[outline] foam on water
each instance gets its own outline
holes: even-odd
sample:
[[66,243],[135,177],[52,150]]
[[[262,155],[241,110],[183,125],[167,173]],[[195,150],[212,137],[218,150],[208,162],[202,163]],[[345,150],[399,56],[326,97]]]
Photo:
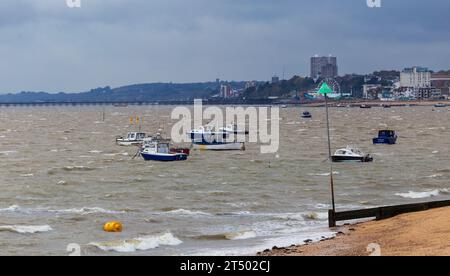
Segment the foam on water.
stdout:
[[47,210],[48,212],[57,213],[77,214],[83,215],[98,214],[123,214],[127,212],[123,211],[119,211],[107,210],[102,208],[96,207],[84,207],[80,208],[76,208],[59,210]]
[[175,210],[168,211],[165,213],[170,214],[176,215],[189,216],[199,216],[197,215],[206,216],[211,216],[211,214],[205,212],[199,211],[194,211],[183,209],[177,209]]
[[0,209],[0,212],[8,212],[31,213],[39,213],[46,212],[50,213],[67,214],[92,215],[90,214],[122,214],[127,213],[124,211],[117,211],[109,210],[98,207],[84,207],[80,208],[62,209],[58,210],[45,208],[34,208],[26,209],[28,208],[23,208],[17,205],[13,205],[7,208]]
[[54,230],[48,225],[36,226],[15,225],[7,225],[5,226],[0,226],[0,233],[1,231],[5,231],[12,232],[22,234],[30,234],[46,232]]
[[117,252],[126,253],[138,251],[144,251],[156,248],[162,246],[177,246],[183,242],[177,238],[171,233],[166,233],[160,235],[150,236],[146,236],[125,240],[114,241],[106,242],[93,242],[89,244],[98,248],[104,251],[113,251]]
[[250,239],[258,237],[257,236],[256,232],[249,230],[250,231],[245,231],[230,233],[225,234],[225,238],[231,240],[243,240]]
[[410,191],[407,193],[396,193],[396,195],[405,198],[416,199],[420,199],[425,198],[434,197],[438,196],[442,194],[446,194],[448,193],[448,189],[434,189],[436,190],[431,190],[420,192]]

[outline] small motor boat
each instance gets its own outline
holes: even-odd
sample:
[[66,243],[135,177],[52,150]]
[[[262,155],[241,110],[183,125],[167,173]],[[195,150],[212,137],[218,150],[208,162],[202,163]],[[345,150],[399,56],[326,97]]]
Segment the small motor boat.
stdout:
[[[231,139],[234,134],[236,134],[236,129],[229,131],[222,130],[218,131],[213,131],[211,128],[202,126],[197,129],[195,129],[188,133],[189,136],[192,141],[192,147],[196,150],[210,150],[217,151],[240,150],[245,151],[245,142],[237,141],[236,137],[233,139]],[[243,134],[242,132],[239,134]]]
[[161,161],[165,162],[176,161],[184,161],[188,159],[188,155],[184,153],[179,153],[170,151],[170,142],[158,140],[154,140],[145,144],[147,145],[141,149],[140,154],[146,161]]
[[302,113],[301,117],[304,118],[312,118],[312,114],[310,112],[306,111]]
[[116,139],[116,143],[120,146],[127,146],[142,145],[143,142],[146,137],[146,133],[138,132],[129,132],[126,137],[120,137]]
[[230,124],[225,127],[223,127],[219,128],[219,132],[225,132],[238,135],[239,134],[243,134],[248,135],[249,133],[249,131],[241,129],[238,128],[237,124]]
[[443,103],[437,103],[439,104],[435,104],[434,107],[439,108],[443,108],[447,107],[447,105]]
[[360,108],[363,109],[371,109],[372,107],[372,106],[364,104],[360,105]]
[[371,162],[373,161],[373,157],[371,155],[365,154],[362,151],[355,147],[349,146],[346,147],[348,148],[338,149],[332,157],[332,161],[335,162]]
[[380,130],[378,134],[378,137],[374,138],[373,139],[373,144],[389,144],[391,145],[396,144],[397,139],[398,137],[394,130]]

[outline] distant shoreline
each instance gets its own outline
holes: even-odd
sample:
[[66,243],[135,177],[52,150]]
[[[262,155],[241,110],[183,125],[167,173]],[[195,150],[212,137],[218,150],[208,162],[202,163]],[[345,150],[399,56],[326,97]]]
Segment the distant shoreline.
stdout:
[[[184,106],[194,105],[194,100],[167,100],[165,101],[77,101],[59,102],[55,101],[29,102],[0,102],[0,107],[21,106],[113,106],[117,107],[138,106],[154,105],[165,106],[173,106],[177,105]],[[344,99],[339,101],[330,101],[328,105],[336,107],[359,107],[363,105],[370,107],[383,107],[387,106],[391,107],[414,106],[433,106],[437,104],[444,104],[450,107],[450,100],[435,100],[393,101],[386,101],[374,100],[370,101],[358,100],[345,101]],[[273,100],[265,99],[255,99],[242,101],[238,100],[232,101],[203,100],[202,104],[205,105],[241,106],[250,105],[268,105],[284,107],[324,107],[324,101],[316,102],[274,102]]]
[[258,253],[259,256],[368,256],[371,254],[380,254],[383,256],[450,256],[450,208],[443,208],[401,215],[387,220],[366,222],[355,225],[349,225],[337,228],[338,233],[335,238],[325,239],[316,243],[307,243],[306,245],[294,246],[283,248],[276,248]]

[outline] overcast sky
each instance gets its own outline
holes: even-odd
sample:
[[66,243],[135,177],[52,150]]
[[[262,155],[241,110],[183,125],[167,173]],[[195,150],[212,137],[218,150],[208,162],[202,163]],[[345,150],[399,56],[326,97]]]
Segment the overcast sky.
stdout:
[[309,74],[309,58],[315,54],[338,56],[340,73],[365,73],[380,69],[400,69],[407,66],[422,65],[437,70],[450,68],[450,0],[382,0],[382,8],[369,9],[365,0],[81,0],[81,8],[71,9],[67,7],[66,0],[0,0],[0,93],[24,91],[75,92],[108,85],[115,87],[128,84],[150,82],[188,82],[207,81],[219,78],[226,80],[268,80],[274,74],[282,75],[284,67],[287,76]]

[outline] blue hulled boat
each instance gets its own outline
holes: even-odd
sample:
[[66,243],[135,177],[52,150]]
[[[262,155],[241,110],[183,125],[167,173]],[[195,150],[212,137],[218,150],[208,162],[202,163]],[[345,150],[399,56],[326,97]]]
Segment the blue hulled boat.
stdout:
[[396,142],[398,137],[395,131],[391,130],[380,130],[377,137],[373,139],[373,144],[391,144],[389,145],[396,144]]
[[143,148],[141,149],[140,154],[145,160],[150,161],[160,161],[164,162],[177,161],[182,161],[187,160],[188,154],[180,152],[172,152],[170,149],[170,144],[168,141],[152,140],[145,144]]

